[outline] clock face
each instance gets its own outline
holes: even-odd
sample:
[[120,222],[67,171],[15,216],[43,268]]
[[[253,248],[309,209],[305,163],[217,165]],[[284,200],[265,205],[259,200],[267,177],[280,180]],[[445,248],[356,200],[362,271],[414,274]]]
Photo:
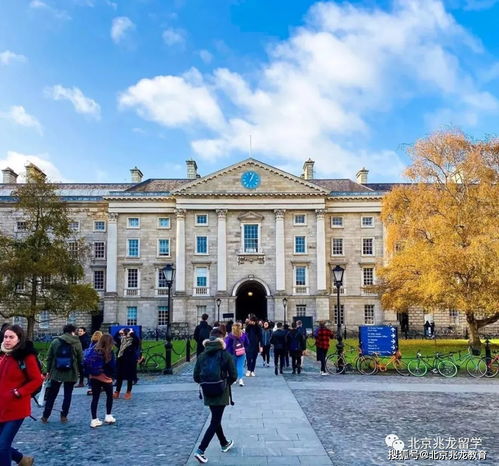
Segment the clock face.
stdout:
[[253,171],[247,171],[242,174],[241,179],[241,185],[248,189],[253,189],[257,188],[260,184],[261,180],[260,176],[257,172]]

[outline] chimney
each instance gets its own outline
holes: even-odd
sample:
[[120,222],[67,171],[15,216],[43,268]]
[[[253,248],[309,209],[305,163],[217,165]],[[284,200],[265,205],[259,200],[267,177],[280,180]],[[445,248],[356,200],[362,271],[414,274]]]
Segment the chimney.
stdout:
[[356,175],[356,179],[357,183],[361,184],[365,184],[368,183],[368,176],[369,170],[368,170],[363,167],[362,169],[358,171]]
[[46,178],[46,174],[38,167],[32,163],[30,163],[25,166],[26,170],[26,180],[29,184],[29,182],[34,182],[40,179],[44,181]]
[[134,183],[138,183],[142,182],[143,173],[142,173],[140,169],[139,169],[135,166],[134,168],[130,169],[131,177],[131,182]]
[[197,165],[195,161],[191,159],[186,161],[187,169],[187,178],[190,179],[195,179],[200,177],[197,173]]
[[303,168],[304,171],[303,176],[305,180],[309,180],[314,179],[314,160],[313,162],[310,158],[304,163]]
[[3,176],[3,183],[6,184],[16,184],[18,175],[9,167],[6,167],[6,168],[2,170]]

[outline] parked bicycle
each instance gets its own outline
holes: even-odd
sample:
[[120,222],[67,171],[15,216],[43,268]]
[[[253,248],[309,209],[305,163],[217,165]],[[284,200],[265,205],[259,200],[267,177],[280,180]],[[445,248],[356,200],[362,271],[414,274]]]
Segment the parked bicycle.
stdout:
[[487,378],[495,377],[499,372],[499,352],[492,357],[488,358],[484,357],[479,360],[477,366],[481,377],[489,377]]
[[468,374],[472,377],[476,378],[481,377],[481,373],[479,367],[480,358],[472,354],[471,350],[469,347],[467,351],[461,351],[449,353],[448,358],[457,366],[458,370],[465,368]]
[[432,356],[423,356],[421,352],[417,351],[416,359],[410,360],[407,367],[410,374],[417,377],[425,376],[429,370],[434,373],[438,373],[442,376],[447,378],[454,377],[457,373],[458,369],[455,363],[449,359],[447,355],[436,353]]
[[341,374],[352,373],[357,370],[357,365],[358,361],[361,356],[360,349],[357,349],[348,345],[345,345],[348,350],[344,351],[340,358],[337,353],[330,353],[327,358],[326,362],[326,366],[327,370],[330,374]]
[[407,361],[403,359],[401,353],[398,349],[388,360],[382,359],[379,353],[375,353],[371,356],[360,356],[357,363],[357,368],[359,372],[365,375],[372,375],[378,372],[386,372],[390,366],[397,371],[397,373],[404,376],[408,376],[409,374]]
[[142,351],[141,357],[138,361],[138,369],[144,372],[152,373],[160,371],[165,368],[166,360],[164,356],[158,352],[158,348],[161,352],[163,349],[163,345],[151,346]]

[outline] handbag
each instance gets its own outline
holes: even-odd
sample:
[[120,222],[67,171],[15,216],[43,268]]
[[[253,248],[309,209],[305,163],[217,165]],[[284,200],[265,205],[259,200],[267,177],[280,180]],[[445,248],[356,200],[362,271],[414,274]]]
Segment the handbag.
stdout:
[[234,352],[236,356],[241,356],[245,354],[245,349],[243,343],[239,340],[237,340],[234,344]]

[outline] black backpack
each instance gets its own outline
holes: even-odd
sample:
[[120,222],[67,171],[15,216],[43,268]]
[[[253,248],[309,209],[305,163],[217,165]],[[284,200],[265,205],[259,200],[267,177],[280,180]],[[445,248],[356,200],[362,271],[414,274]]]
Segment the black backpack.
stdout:
[[59,346],[56,351],[55,358],[55,369],[62,371],[70,371],[73,367],[73,349],[71,344],[58,337],[58,339],[60,342]]
[[[26,380],[29,380],[28,377],[26,365],[24,358],[23,360],[18,360],[18,365],[21,371],[24,373]],[[39,387],[31,393],[31,398],[35,398],[41,390],[43,385],[39,385],[41,386]],[[38,357],[38,355],[34,354],[40,372],[42,372],[42,365]]]
[[200,375],[200,385],[204,396],[209,398],[212,397],[217,397],[223,394],[227,385],[227,378],[222,366],[222,349],[213,353],[205,353],[206,355],[202,361]]

